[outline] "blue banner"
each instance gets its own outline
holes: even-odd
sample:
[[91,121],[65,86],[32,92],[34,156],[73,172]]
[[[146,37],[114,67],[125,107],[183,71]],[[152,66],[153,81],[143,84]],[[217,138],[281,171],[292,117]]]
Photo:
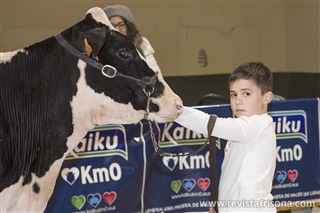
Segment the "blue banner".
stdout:
[[[190,156],[181,156],[174,158],[160,156],[156,154],[152,145],[152,137],[149,124],[146,120],[133,125],[114,125],[100,126],[89,132],[73,151],[65,160],[60,171],[54,191],[45,212],[84,212],[208,212],[210,197],[210,186],[209,171],[210,167],[208,145],[202,151]],[[277,137],[277,164],[274,177],[272,194],[275,202],[290,201],[320,201],[320,154],[319,99],[304,99],[300,100],[273,101],[269,106],[269,114],[272,116]],[[173,122],[163,124],[151,123],[155,138],[160,148],[167,152],[176,153],[190,153],[200,148],[206,140],[206,136],[189,130]],[[196,107],[200,110],[223,117],[231,117],[232,115],[229,105]],[[219,180],[221,166],[224,155],[224,147],[227,141],[218,139],[217,144],[217,185]]]
[[284,101],[275,103],[270,106],[270,114],[273,118],[277,137],[277,162],[272,194],[273,194],[276,201],[290,201],[315,200],[320,198],[320,170],[319,145],[320,141],[319,130],[320,129],[319,124],[320,119],[319,112],[319,99],[314,99],[312,100]]

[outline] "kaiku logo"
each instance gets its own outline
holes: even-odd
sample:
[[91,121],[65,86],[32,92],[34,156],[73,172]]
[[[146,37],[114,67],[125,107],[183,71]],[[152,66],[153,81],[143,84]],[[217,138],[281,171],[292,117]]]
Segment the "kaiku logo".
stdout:
[[106,126],[97,127],[91,131],[89,131],[85,137],[81,140],[76,148],[72,151],[70,153],[65,159],[68,160],[78,158],[88,158],[106,156],[110,156],[119,155],[128,160],[127,141],[125,132],[125,128],[121,125],[108,125]]
[[279,139],[296,138],[300,138],[306,142],[307,144],[307,124],[306,115],[305,111],[300,110],[297,110],[293,111],[276,111],[268,112],[270,116],[272,116],[276,134],[278,140]]
[[189,129],[185,128],[174,122],[169,122],[171,123],[159,124],[156,125],[163,127],[158,129],[160,130],[160,141],[159,146],[163,148],[168,147],[176,146],[191,145],[199,145],[203,144],[206,140],[206,136],[202,134],[195,132],[194,132]]

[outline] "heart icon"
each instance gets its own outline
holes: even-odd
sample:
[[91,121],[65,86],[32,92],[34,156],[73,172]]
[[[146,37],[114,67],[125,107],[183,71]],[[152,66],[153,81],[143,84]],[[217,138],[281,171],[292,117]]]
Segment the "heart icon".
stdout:
[[96,194],[91,194],[87,195],[87,200],[91,206],[93,206],[95,208],[98,206],[101,201],[101,195],[98,193],[94,193]]
[[103,194],[103,198],[106,203],[110,206],[115,200],[117,196],[116,192],[112,191],[110,192],[106,192]]
[[298,171],[294,169],[295,170],[288,170],[287,174],[288,178],[292,181],[290,182],[294,182],[298,176]]
[[211,179],[207,178],[202,179],[204,178],[199,178],[197,182],[198,186],[204,191],[208,188],[210,184],[210,180]]
[[73,196],[71,200],[72,204],[79,210],[84,206],[85,202],[85,197],[82,195],[78,196]]
[[73,168],[64,168],[61,172],[61,176],[69,185],[73,185],[74,182],[78,179],[79,175],[79,169],[75,167],[71,167]]
[[171,189],[177,194],[179,191],[181,187],[181,181],[179,180],[175,180],[177,181],[172,181],[171,184]]
[[283,183],[286,178],[286,172],[284,171],[277,171],[276,174],[276,179],[279,181],[277,182]]
[[162,159],[163,163],[169,170],[173,171],[173,170],[176,166],[178,162],[178,158],[176,157],[172,157],[164,156]]
[[189,192],[194,188],[196,181],[193,179],[184,179],[182,182],[182,186]]

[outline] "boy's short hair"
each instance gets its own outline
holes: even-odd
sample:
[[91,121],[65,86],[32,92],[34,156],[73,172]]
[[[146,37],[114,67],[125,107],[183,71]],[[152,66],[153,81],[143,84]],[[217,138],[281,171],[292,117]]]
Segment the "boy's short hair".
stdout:
[[251,80],[255,82],[257,86],[261,89],[262,94],[264,94],[269,91],[272,91],[273,82],[273,78],[272,74],[270,70],[267,66],[260,62],[248,62],[240,65],[230,74],[228,84],[229,88],[232,83],[239,79]]

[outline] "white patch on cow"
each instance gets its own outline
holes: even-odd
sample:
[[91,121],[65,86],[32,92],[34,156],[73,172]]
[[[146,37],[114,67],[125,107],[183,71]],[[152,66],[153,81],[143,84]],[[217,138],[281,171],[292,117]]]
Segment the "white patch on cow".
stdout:
[[100,22],[108,26],[110,29],[115,30],[116,30],[110,22],[107,16],[103,10],[101,8],[97,7],[92,7],[94,8],[89,9],[86,14],[91,13],[94,19],[98,22]]
[[20,50],[17,50],[9,52],[0,52],[0,63],[4,63],[4,64],[11,61],[12,58],[20,52],[27,52],[23,49],[18,49]]
[[[79,101],[87,105],[89,112],[88,114],[91,115],[90,121],[92,125],[89,125],[90,129],[94,128],[95,125],[101,125],[118,123],[125,124],[137,122],[143,118],[144,112],[143,110],[136,111],[131,104],[124,104],[116,102],[112,99],[103,93],[97,93],[89,86],[87,84],[85,76],[85,67],[87,66],[83,61],[79,60],[78,63],[78,67],[80,70],[80,78],[77,84],[78,88],[78,92],[74,99],[73,103],[79,103]],[[82,104],[81,108],[85,108]],[[97,69],[96,71],[100,73]],[[102,78],[104,76],[101,74]]]
[[[97,93],[89,86],[87,84],[85,76],[85,71],[86,63],[80,60],[79,60],[77,65],[80,71],[80,77],[77,83],[77,94],[73,98],[71,102],[72,111],[73,115],[74,133],[68,139],[68,145],[69,151],[70,153],[76,144],[69,144],[69,142],[78,143],[79,140],[74,140],[73,136],[74,137],[78,138],[79,134],[81,135],[81,139],[88,131],[92,129],[97,125],[113,124],[117,123],[126,124],[135,123],[142,119],[144,115],[144,111],[142,110],[136,111],[131,104],[132,103],[126,104],[119,103],[108,97],[103,93]],[[98,69],[96,72],[100,72]]]

